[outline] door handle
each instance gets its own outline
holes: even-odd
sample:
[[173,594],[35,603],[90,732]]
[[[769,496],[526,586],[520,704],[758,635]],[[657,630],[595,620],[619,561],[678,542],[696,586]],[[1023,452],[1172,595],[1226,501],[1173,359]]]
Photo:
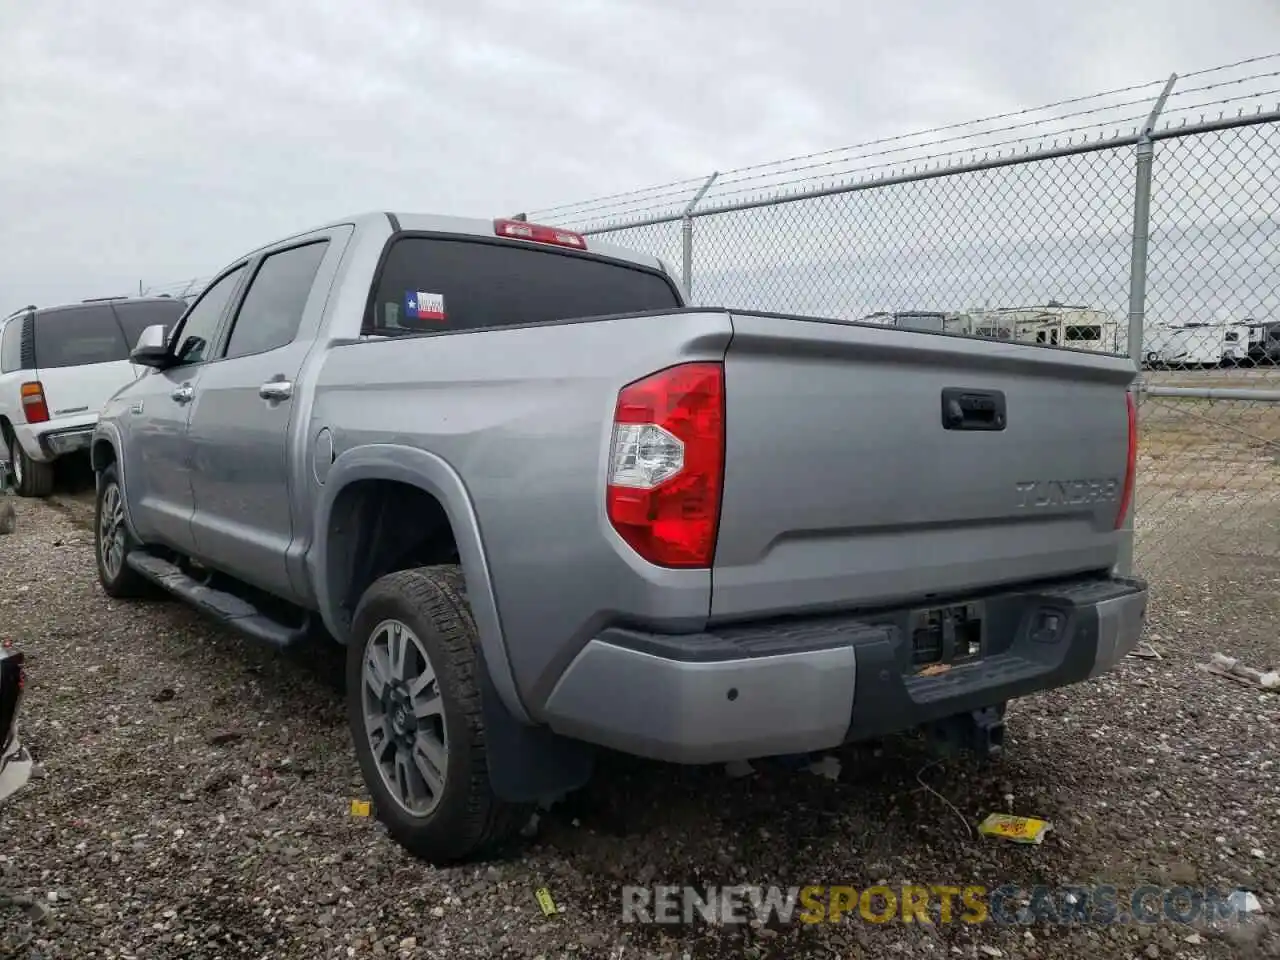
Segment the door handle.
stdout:
[[941,393],[943,426],[945,430],[986,431],[1003,431],[1006,426],[1007,414],[1005,394],[998,390],[971,390],[963,388],[944,388]]
[[192,387],[189,383],[185,383],[171,391],[171,398],[179,404],[185,404],[190,402],[194,396],[194,392]]
[[282,378],[265,382],[260,386],[258,391],[260,398],[273,402],[283,401],[292,397],[293,383]]

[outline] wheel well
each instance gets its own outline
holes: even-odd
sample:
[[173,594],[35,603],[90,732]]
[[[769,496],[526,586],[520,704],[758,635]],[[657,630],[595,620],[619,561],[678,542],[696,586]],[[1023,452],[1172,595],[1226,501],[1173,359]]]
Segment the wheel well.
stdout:
[[459,562],[456,539],[444,507],[433,495],[411,484],[386,480],[359,480],[343,488],[335,500],[324,535],[327,540],[327,584],[344,627],[349,627],[359,598],[374,581],[388,573],[428,565]]
[[100,471],[110,464],[116,461],[116,453],[110,441],[100,439],[92,444],[90,460],[92,468],[96,471]]
[[4,440],[7,448],[8,443],[14,436],[13,428],[8,418],[4,416],[0,416],[0,439]]

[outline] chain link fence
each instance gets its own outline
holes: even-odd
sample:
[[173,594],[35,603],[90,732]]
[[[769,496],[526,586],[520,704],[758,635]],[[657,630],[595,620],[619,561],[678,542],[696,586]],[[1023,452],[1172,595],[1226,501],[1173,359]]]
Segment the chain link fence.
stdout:
[[1184,581],[1228,557],[1280,562],[1280,237],[1280,122],[1254,116],[1195,132],[1176,130],[1156,134],[1147,293],[1147,326],[1141,353],[1148,390],[1143,403],[1142,483],[1137,520],[1138,557],[1150,568]]
[[1127,354],[1139,362],[1142,435],[1135,516],[1135,568],[1155,580],[1190,581],[1210,570],[1218,553],[1280,563],[1280,104],[1275,55],[973,122],[530,213],[528,219],[562,225],[658,256],[682,278],[694,304],[805,314]]

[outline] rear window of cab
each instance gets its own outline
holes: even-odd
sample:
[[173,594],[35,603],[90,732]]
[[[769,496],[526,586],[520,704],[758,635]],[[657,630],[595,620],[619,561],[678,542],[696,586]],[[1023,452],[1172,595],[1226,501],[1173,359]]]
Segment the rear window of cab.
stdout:
[[413,236],[397,238],[388,251],[378,280],[371,315],[366,320],[364,332],[385,335],[464,330],[678,308],[679,299],[669,280],[662,274],[617,262],[518,243]]

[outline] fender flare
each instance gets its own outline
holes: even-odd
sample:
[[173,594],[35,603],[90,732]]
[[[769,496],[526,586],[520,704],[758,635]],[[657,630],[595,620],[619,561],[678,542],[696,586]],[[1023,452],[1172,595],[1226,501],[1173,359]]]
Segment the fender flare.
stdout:
[[337,614],[339,599],[332,595],[328,578],[328,529],[335,501],[350,483],[365,480],[386,480],[404,483],[429,493],[442,505],[454,533],[485,666],[499,699],[516,720],[525,724],[532,722],[519,696],[509,662],[493,585],[475,510],[462,479],[447,461],[427,451],[395,444],[371,444],[353,447],[338,456],[326,473],[316,507],[314,526],[315,540],[307,562],[320,614],[329,632],[345,645],[350,636]]
[[126,527],[136,543],[143,543],[131,514],[129,499],[127,493],[126,467],[121,453],[122,445],[119,428],[112,422],[99,420],[90,439],[90,464],[94,472],[96,493],[100,488],[100,477],[104,464],[100,462],[95,452],[100,442],[105,442],[112,448],[121,494],[121,501]]

